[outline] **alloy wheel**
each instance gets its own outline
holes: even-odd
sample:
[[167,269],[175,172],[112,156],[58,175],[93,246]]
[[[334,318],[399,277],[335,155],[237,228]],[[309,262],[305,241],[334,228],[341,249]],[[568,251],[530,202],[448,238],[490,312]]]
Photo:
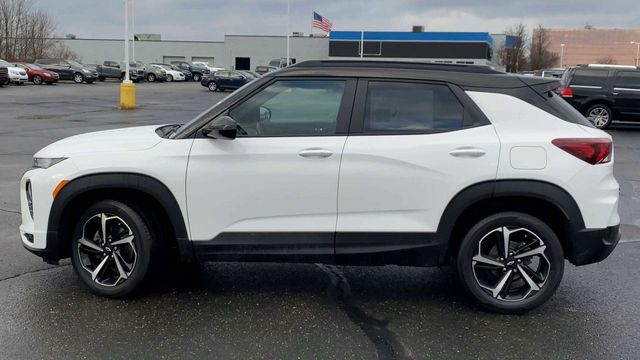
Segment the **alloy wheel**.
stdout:
[[213,92],[217,91],[218,88],[216,83],[214,82],[210,82],[208,85],[208,89]]
[[84,79],[82,75],[81,74],[78,74],[74,75],[74,82],[77,83],[82,83]]
[[105,213],[100,213],[89,218],[83,225],[82,236],[78,241],[77,249],[79,262],[83,269],[88,272],[95,283],[107,287],[113,287],[121,284],[129,278],[135,268],[138,255],[134,246],[135,238],[130,226],[120,217]]
[[601,128],[607,125],[609,121],[609,113],[606,108],[600,107],[595,107],[589,111],[587,118],[590,121],[598,128]]
[[472,271],[476,282],[486,293],[497,300],[515,302],[524,300],[541,290],[545,285],[551,271],[551,263],[545,254],[546,246],[542,239],[532,231],[523,227],[517,227],[503,226],[492,230],[482,237],[478,245],[477,253],[472,259]]
[[42,79],[39,75],[35,75],[33,78],[33,82],[35,85],[39,85],[42,84]]

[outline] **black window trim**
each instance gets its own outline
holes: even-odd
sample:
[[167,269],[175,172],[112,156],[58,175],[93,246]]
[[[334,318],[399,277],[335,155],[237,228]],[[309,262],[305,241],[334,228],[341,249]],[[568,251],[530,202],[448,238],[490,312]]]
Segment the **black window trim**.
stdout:
[[[349,136],[383,136],[406,135],[421,135],[436,134],[459,131],[492,124],[477,105],[468,96],[463,89],[454,84],[447,82],[407,79],[373,78],[359,78],[355,98],[354,107],[352,113],[351,125],[349,129]],[[424,131],[418,132],[414,131],[410,132],[364,132],[364,120],[366,104],[367,91],[369,82],[413,83],[418,84],[444,85],[449,88],[460,103],[463,108],[463,124],[467,123],[467,118],[473,124],[456,129],[447,129]]]
[[349,77],[311,77],[306,76],[302,77],[274,77],[230,105],[216,116],[212,117],[212,119],[204,123],[196,132],[196,138],[206,138],[201,130],[212,121],[221,116],[228,115],[236,108],[271,85],[279,81],[345,81],[345,87],[338,113],[335,134],[283,135],[255,136],[238,136],[237,139],[260,138],[287,138],[295,137],[299,138],[306,137],[324,137],[347,136],[349,132],[350,123],[352,116],[353,106],[357,83],[357,78]]

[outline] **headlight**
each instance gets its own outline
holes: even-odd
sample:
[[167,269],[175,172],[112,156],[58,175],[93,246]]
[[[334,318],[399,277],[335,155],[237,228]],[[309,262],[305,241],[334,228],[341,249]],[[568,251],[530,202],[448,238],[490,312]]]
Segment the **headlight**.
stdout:
[[90,74],[91,74],[91,71],[86,69],[81,70],[85,73]]
[[34,158],[33,167],[34,168],[48,169],[50,167],[67,159],[67,158],[62,157],[64,158]]
[[47,73],[44,73],[44,76],[47,77],[51,77],[51,74]]
[[26,194],[28,206],[31,218],[33,219],[33,207],[32,188],[31,183],[32,182],[28,181],[26,183]]
[[17,75],[19,74],[18,71],[17,71],[13,69],[9,69],[9,73],[12,75]]

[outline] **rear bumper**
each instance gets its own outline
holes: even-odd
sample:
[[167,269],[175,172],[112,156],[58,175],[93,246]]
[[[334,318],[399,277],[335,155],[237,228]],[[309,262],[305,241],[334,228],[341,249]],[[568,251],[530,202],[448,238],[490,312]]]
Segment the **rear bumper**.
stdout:
[[566,256],[570,262],[577,266],[586,265],[602,261],[610,255],[617,245],[621,237],[619,225],[600,229],[585,229],[574,233],[569,240]]

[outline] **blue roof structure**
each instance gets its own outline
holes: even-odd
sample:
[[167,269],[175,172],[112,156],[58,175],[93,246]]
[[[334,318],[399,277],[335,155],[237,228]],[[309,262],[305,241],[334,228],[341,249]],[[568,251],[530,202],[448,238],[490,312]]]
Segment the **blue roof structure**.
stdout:
[[[429,42],[485,42],[493,45],[493,40],[489,33],[485,32],[370,32],[364,31],[364,41],[412,41],[416,42],[420,41]],[[331,31],[329,37],[330,41],[360,41],[362,36],[360,31]]]

